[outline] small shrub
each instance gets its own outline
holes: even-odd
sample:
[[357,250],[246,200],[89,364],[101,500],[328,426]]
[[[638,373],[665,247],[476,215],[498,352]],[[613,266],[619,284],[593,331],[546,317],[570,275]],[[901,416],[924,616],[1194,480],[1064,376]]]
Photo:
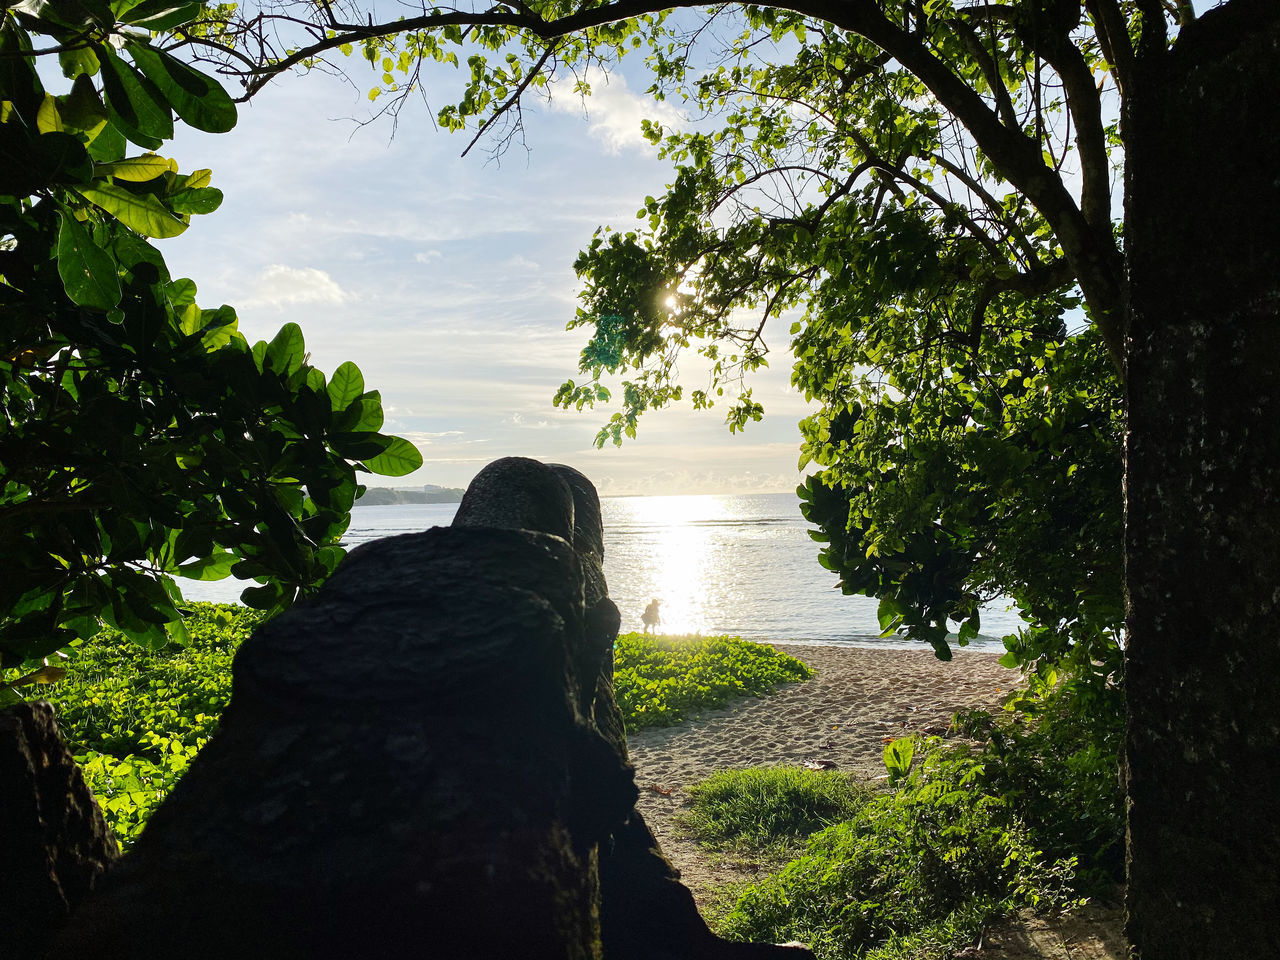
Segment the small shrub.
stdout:
[[699,784],[687,788],[692,800],[691,809],[681,818],[699,842],[709,847],[722,849],[739,846],[767,849],[791,846],[820,830],[835,823],[853,818],[867,799],[867,791],[859,787],[846,775],[832,771],[816,772],[794,767],[775,767],[719,771]]
[[659,637],[633,633],[620,636],[615,645],[614,691],[628,730],[676,724],[700,711],[722,707],[735,698],[769,693],[781,684],[809,679],[813,673],[804,663],[768,646],[728,636],[704,637]]
[[1010,712],[995,716],[978,710],[957,716],[957,725],[962,731],[983,740],[982,789],[1004,798],[1030,831],[1037,846],[1052,858],[1075,856],[1079,861],[1077,887],[1089,894],[1105,894],[1124,879],[1124,794],[1119,775],[1119,755],[1124,729],[1123,693],[1118,686],[1076,674],[1054,683],[1032,683],[1028,692],[1012,700]]
[[977,760],[953,749],[944,751],[933,745],[896,791],[868,799],[851,819],[813,835],[803,855],[745,893],[724,920],[720,932],[733,939],[772,942],[796,939],[811,943],[820,959],[886,957],[900,949],[948,951],[972,941],[982,923],[992,915],[1024,906],[1060,906],[1069,903],[1073,860],[1047,861],[1035,847],[1028,832],[1001,799],[975,788],[983,768]]

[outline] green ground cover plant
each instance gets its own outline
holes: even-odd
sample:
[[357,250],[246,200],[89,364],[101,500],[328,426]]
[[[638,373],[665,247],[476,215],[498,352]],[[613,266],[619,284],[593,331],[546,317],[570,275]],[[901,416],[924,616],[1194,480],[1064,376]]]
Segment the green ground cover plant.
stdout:
[[119,631],[106,630],[82,645],[66,664],[66,676],[48,687],[46,695],[56,708],[59,724],[116,838],[127,848],[138,836],[154,808],[173,787],[214,731],[231,694],[231,663],[236,649],[262,619],[262,614],[240,605],[191,604],[185,622],[191,639],[186,646],[170,645],[157,650],[145,649]]
[[1122,716],[1102,709],[1118,691],[1074,678],[1062,683],[1036,683],[998,715],[973,711],[957,718],[957,729],[971,738],[967,743],[920,737],[885,748],[891,786],[876,795],[845,785],[850,810],[829,826],[813,815],[814,797],[826,795],[836,775],[797,770],[748,770],[720,774],[692,789],[692,811],[685,822],[699,840],[717,850],[752,848],[767,861],[782,844],[796,843],[805,823],[816,823],[800,855],[761,882],[735,891],[735,901],[715,911],[717,932],[734,939],[777,942],[794,938],[811,944],[821,960],[942,960],[973,943],[985,923],[1025,907],[1051,911],[1077,904],[1083,894],[1113,893],[1122,871],[1123,806],[1116,775],[1118,739]]
[[678,723],[701,711],[723,707],[733,698],[770,693],[783,683],[807,680],[814,674],[804,663],[770,647],[731,636],[651,636],[632,632],[618,637],[615,647],[615,694],[629,731]]

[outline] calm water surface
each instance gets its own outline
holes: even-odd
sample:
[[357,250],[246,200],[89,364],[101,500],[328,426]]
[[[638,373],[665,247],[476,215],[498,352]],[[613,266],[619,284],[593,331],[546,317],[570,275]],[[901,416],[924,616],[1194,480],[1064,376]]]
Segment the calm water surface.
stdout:
[[[661,600],[661,633],[734,634],[761,640],[902,646],[902,640],[879,638],[876,599],[843,595],[835,586],[837,577],[818,564],[819,544],[812,540],[793,494],[609,498],[601,502],[605,533],[605,570],[611,595],[622,614],[622,631],[641,630],[641,614],[651,598]],[[345,542],[350,548],[373,539],[449,524],[457,504],[408,504],[354,508]],[[183,583],[188,599],[234,602],[245,584],[230,580],[208,583]],[[995,605],[983,612],[984,635],[1000,636],[1017,628],[1018,616]],[[1004,649],[996,640],[978,640],[967,649]]]

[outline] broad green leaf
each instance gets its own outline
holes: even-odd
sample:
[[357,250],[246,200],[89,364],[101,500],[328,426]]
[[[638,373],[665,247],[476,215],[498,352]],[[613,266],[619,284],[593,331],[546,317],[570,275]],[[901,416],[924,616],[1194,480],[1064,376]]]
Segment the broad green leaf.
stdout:
[[61,223],[58,239],[57,257],[59,274],[68,297],[77,305],[109,311],[121,301],[121,288],[116,262],[108,252],[95,244],[88,230],[68,211],[59,211]]
[[68,671],[64,668],[47,665],[9,682],[10,687],[18,687],[35,684],[51,684],[63,679]]
[[164,626],[167,636],[170,642],[184,648],[189,647],[191,643],[191,637],[184,621],[180,618],[175,620],[166,622]]
[[121,59],[107,47],[101,47],[102,76],[107,104],[117,117],[122,132],[128,139],[147,149],[156,149],[162,141],[172,139],[174,131],[170,104],[151,79],[141,74],[130,64]]
[[110,213],[131,229],[151,238],[164,238],[176,236],[185,231],[188,225],[170,212],[151,194],[136,194],[122,187],[107,182],[93,187],[75,188],[83,197]]
[[71,79],[81,75],[91,76],[97,74],[100,68],[98,57],[90,47],[78,48],[59,51],[58,58],[64,77]]
[[107,120],[107,111],[89,76],[83,74],[75,78],[70,93],[58,100],[58,111],[62,122],[66,129],[83,133],[91,141],[99,135]]
[[335,412],[343,410],[364,393],[364,380],[361,372],[355,363],[348,361],[341,363],[329,378],[328,391],[332,407]]
[[169,283],[166,290],[170,303],[176,306],[194,304],[197,291],[196,283],[188,278],[180,278]]
[[223,199],[223,192],[217,189],[208,187],[181,190],[171,194],[167,198],[168,203],[176,213],[188,215],[197,215],[211,213],[219,207]]
[[887,745],[883,752],[883,760],[889,776],[890,785],[895,784],[909,773],[914,757],[915,745],[911,737],[905,737],[894,740]]
[[301,328],[295,323],[286,323],[268,345],[264,357],[265,364],[277,373],[291,374],[301,368],[305,357],[305,344]]
[[108,162],[120,159],[124,156],[127,148],[127,142],[121,131],[112,124],[107,122],[104,115],[104,120],[88,146],[88,152],[95,161]]
[[264,364],[268,345],[266,341],[259,341],[254,343],[251,349],[251,353],[255,366],[260,373],[264,370]]
[[92,162],[82,143],[72,134],[60,132],[48,132],[40,134],[31,144],[28,156],[29,168],[27,172],[39,176],[47,183],[60,184],[88,183],[93,177]]
[[193,335],[199,332],[203,327],[200,308],[194,302],[174,307],[174,313],[178,323],[179,330],[185,335]]
[[384,452],[390,445],[393,438],[376,433],[375,432],[338,432],[330,433],[327,439],[334,450],[344,459],[356,461],[366,461],[374,459]]
[[420,468],[423,463],[422,455],[413,444],[399,437],[393,437],[385,450],[377,456],[364,461],[364,465],[373,473],[385,476],[404,476]]
[[165,52],[141,43],[129,43],[127,49],[141,71],[164,95],[174,110],[185,122],[199,130],[214,133],[227,132],[235,126],[237,115],[235,104],[220,83]]
[[96,165],[95,171],[98,175],[131,182],[145,182],[169,172],[177,173],[176,161],[153,154],[145,154],[141,156]]
[[9,7],[14,11],[23,13],[36,19],[75,29],[81,29],[96,23],[101,26],[109,26],[115,21],[108,6],[95,0],[22,0]]
[[883,597],[880,602],[877,611],[877,618],[883,635],[891,632],[900,624],[903,611],[903,607],[895,597]]
[[207,187],[211,182],[213,172],[209,169],[198,169],[189,174],[176,178],[174,184],[174,189],[194,189]]
[[121,21],[156,33],[167,31],[192,21],[199,15],[201,3],[178,3],[173,0],[143,0],[118,17]]
[[203,581],[214,581],[223,579],[231,575],[231,568],[239,559],[232,553],[219,553],[212,556],[182,564],[178,568],[179,575],[186,578]]
[[65,126],[59,112],[57,101],[53,95],[46,93],[37,115],[37,129],[40,133],[61,132],[65,130]]
[[169,642],[169,636],[164,623],[154,623],[147,621],[140,621],[137,625],[116,627],[126,633],[135,644],[151,652],[162,650]]
[[380,400],[363,396],[348,406],[334,418],[334,429],[346,432],[375,432],[381,429],[384,419]]
[[248,607],[258,610],[268,610],[277,604],[283,596],[283,592],[279,586],[275,584],[266,585],[246,588],[241,594],[241,601]]

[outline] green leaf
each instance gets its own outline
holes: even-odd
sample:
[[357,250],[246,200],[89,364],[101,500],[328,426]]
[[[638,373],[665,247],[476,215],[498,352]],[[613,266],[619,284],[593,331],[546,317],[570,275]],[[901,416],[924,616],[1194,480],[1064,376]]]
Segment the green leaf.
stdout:
[[188,225],[169,211],[151,194],[136,194],[122,187],[107,182],[96,186],[75,188],[83,197],[110,213],[127,226],[146,237],[165,238],[176,236],[185,231]]
[[171,108],[165,97],[151,80],[104,46],[99,48],[104,89],[109,109],[114,113],[121,131],[131,141],[147,149],[157,149],[162,141],[172,139],[174,132]]
[[34,173],[47,183],[56,184],[74,184],[91,182],[93,174],[92,162],[82,143],[72,134],[54,131],[41,134],[31,144],[28,173]]
[[164,623],[164,628],[169,641],[181,647],[186,648],[190,646],[191,642],[191,637],[183,619],[179,619]]
[[95,169],[96,174],[130,182],[146,182],[169,172],[177,172],[177,165],[174,161],[155,154],[148,153],[140,156],[107,163],[98,164]]
[[143,0],[120,16],[121,21],[157,33],[167,31],[190,22],[199,15],[201,3],[176,3],[172,0]]
[[883,752],[883,760],[889,775],[890,785],[895,784],[909,773],[913,761],[915,746],[913,739],[909,737],[905,737],[894,740],[886,746]]
[[51,666],[45,666],[9,682],[10,686],[15,688],[35,684],[50,684],[58,682],[66,676],[67,670],[63,668]]
[[57,132],[63,132],[65,128],[62,119],[59,114],[57,99],[51,94],[46,94],[37,113],[37,129],[40,133]]
[[392,438],[377,433],[364,431],[366,432],[338,432],[330,433],[327,439],[334,450],[343,458],[348,460],[363,461],[373,460],[383,453],[390,445]]
[[177,213],[187,215],[195,215],[211,213],[219,207],[223,200],[223,192],[215,188],[197,188],[181,190],[170,195],[166,198],[173,210]]
[[332,410],[336,412],[346,409],[350,404],[364,394],[364,380],[361,372],[356,364],[346,361],[339,365],[329,379],[328,390]]
[[220,83],[165,52],[142,43],[129,43],[127,49],[142,72],[164,95],[179,117],[192,127],[210,133],[227,132],[236,125],[237,115],[235,104]]
[[373,473],[385,476],[404,476],[420,468],[423,463],[422,455],[412,443],[400,437],[392,437],[390,443],[382,453],[375,457],[364,461],[364,465]]
[[166,292],[171,303],[175,306],[194,305],[197,292],[196,284],[188,278],[181,278],[171,282],[167,287]]
[[104,122],[98,132],[88,144],[88,153],[95,161],[108,162],[120,159],[124,156],[127,146],[127,142],[121,131],[113,124]]
[[241,594],[241,600],[248,607],[258,610],[267,610],[277,604],[283,595],[282,589],[277,584],[268,584],[266,585],[246,588]]
[[108,252],[95,244],[90,234],[69,211],[59,211],[61,223],[58,239],[57,258],[58,272],[68,297],[77,305],[105,310],[115,307],[121,300],[121,287],[116,263]]
[[281,374],[291,374],[302,367],[305,356],[305,344],[301,328],[295,323],[286,323],[267,346],[264,359],[265,366]]
[[91,48],[87,47],[59,51],[58,58],[64,77],[71,79],[81,75],[91,76],[97,74],[100,68],[98,57]]
[[379,399],[363,396],[350,405],[334,418],[334,428],[339,431],[352,432],[375,432],[381,429],[384,421],[384,416]]
[[99,135],[107,120],[107,110],[90,77],[82,74],[74,79],[70,93],[58,99],[59,113],[65,127],[74,132],[82,132],[91,141]]
[[114,19],[106,5],[98,2],[82,2],[82,0],[24,0],[11,5],[11,9],[43,21],[79,30],[96,23],[101,26],[110,26]]
[[202,559],[179,565],[178,574],[185,578],[203,581],[212,581],[221,580],[231,575],[232,566],[239,560],[234,554],[223,552]]
[[900,624],[904,608],[896,598],[890,597],[883,597],[880,602],[877,611],[877,617],[882,633],[887,634],[893,631]]

